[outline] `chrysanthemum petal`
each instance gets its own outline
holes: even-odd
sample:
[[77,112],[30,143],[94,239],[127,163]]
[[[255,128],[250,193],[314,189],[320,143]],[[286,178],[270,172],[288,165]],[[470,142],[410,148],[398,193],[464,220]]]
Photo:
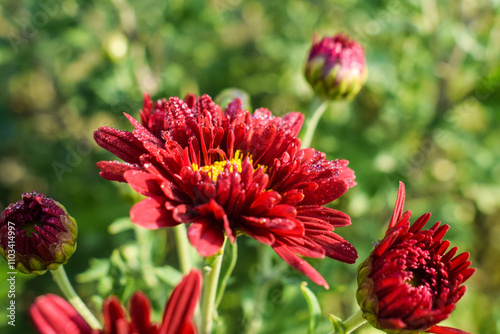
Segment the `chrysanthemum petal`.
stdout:
[[325,253],[328,257],[347,263],[354,263],[358,257],[356,249],[348,242],[336,234],[332,232],[328,232],[318,235],[310,236],[314,241],[325,249]]
[[427,330],[428,333],[441,334],[470,334],[470,333],[465,331],[453,328],[442,326],[433,326]]
[[142,171],[133,170],[129,170],[124,173],[124,178],[129,185],[136,191],[141,194],[145,196],[160,196],[164,194],[158,182],[157,177],[149,173]]
[[166,227],[178,225],[179,223],[173,219],[172,212],[167,210],[165,207],[165,200],[157,197],[149,197],[134,205],[130,211],[130,217],[132,222],[148,229],[157,229],[162,227]]
[[101,171],[100,176],[106,179],[111,181],[126,182],[123,176],[124,173],[129,170],[142,170],[142,168],[137,165],[128,164],[117,161],[101,161],[96,164]]
[[351,224],[351,220],[348,215],[340,211],[331,208],[320,206],[298,206],[297,209],[297,217],[306,221],[313,223],[319,224],[327,222],[331,227],[336,227],[347,226]]
[[123,323],[127,328],[128,326],[126,320],[126,312],[124,308],[116,296],[111,296],[106,299],[103,304],[104,332],[113,334],[124,333],[117,328],[123,327]]
[[48,294],[43,296],[37,297],[33,305],[30,306],[29,311],[32,321],[39,333],[50,334],[92,334],[92,329],[78,312],[65,300],[57,295]]
[[130,314],[131,320],[134,324],[138,333],[151,333],[154,328],[150,320],[151,318],[151,304],[149,299],[146,295],[141,292],[137,292],[132,295],[130,303]]
[[349,188],[347,184],[344,180],[333,178],[323,179],[315,181],[318,187],[315,191],[304,192],[305,199],[299,204],[304,205],[323,205],[332,201],[342,196]]
[[279,256],[293,267],[302,272],[306,275],[315,283],[322,286],[329,290],[329,286],[325,279],[308,263],[303,259],[295,254],[288,246],[281,244],[283,243],[276,242],[272,247],[273,249]]
[[173,291],[166,305],[163,317],[162,326],[160,329],[159,333],[166,334],[177,334],[179,333],[186,334],[194,332],[193,316],[195,307],[198,301],[201,289],[201,285],[202,277],[200,272],[196,270],[192,270],[189,274],[185,276]]
[[223,230],[217,227],[212,224],[210,219],[199,220],[199,221],[194,223],[189,226],[188,231],[188,238],[190,242],[197,250],[200,255],[207,257],[215,255],[221,248],[224,242],[224,235]]
[[139,164],[139,158],[145,151],[142,144],[132,133],[115,129],[108,127],[103,127],[94,132],[94,138],[97,144],[107,150],[114,154],[121,159],[128,163],[135,164]]

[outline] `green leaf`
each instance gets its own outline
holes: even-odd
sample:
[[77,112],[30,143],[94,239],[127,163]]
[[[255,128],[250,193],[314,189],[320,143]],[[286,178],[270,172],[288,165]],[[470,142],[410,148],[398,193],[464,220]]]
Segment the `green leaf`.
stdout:
[[330,313],[329,318],[332,323],[334,330],[333,328],[333,333],[336,334],[345,334],[346,332],[346,328],[342,320],[339,318],[332,314],[331,315]]
[[109,259],[90,259],[90,267],[85,271],[77,275],[76,278],[77,282],[82,283],[86,283],[90,282],[97,281],[108,274],[110,267]]
[[318,301],[315,295],[307,286],[307,282],[302,282],[300,288],[307,302],[309,310],[310,316],[308,330],[308,334],[314,334],[318,321],[319,317],[321,313],[321,309]]
[[134,225],[131,221],[129,217],[121,217],[123,218],[119,218],[114,221],[109,225],[108,230],[110,234],[117,234],[121,232],[133,229]]
[[182,273],[178,270],[173,267],[166,265],[167,266],[160,267],[156,267],[154,268],[154,272],[159,279],[165,283],[171,286],[175,286],[181,279],[182,277]]

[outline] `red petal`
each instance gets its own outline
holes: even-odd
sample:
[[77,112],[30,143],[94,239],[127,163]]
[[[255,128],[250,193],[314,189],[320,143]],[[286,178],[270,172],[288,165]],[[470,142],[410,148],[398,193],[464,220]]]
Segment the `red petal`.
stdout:
[[271,246],[275,241],[275,237],[273,233],[266,228],[260,228],[246,224],[247,225],[241,227],[242,232],[246,233],[247,234],[252,238],[253,238],[259,242],[263,243],[263,244]]
[[302,113],[298,112],[292,112],[287,114],[282,117],[282,121],[285,123],[284,126],[288,131],[288,135],[293,136],[291,137],[296,137],[300,131],[301,128],[304,121],[304,116]]
[[255,227],[259,229],[263,228],[272,230],[278,234],[288,236],[292,235],[300,237],[303,237],[305,232],[304,227],[301,222],[294,219],[278,218],[258,217],[240,216],[245,219],[245,223],[251,226]]
[[277,241],[272,247],[277,254],[293,267],[302,272],[306,275],[315,283],[322,286],[326,289],[330,289],[327,283],[323,277],[308,263],[303,259],[291,251],[288,246],[284,245]]
[[272,217],[293,218],[297,215],[297,212],[295,207],[291,205],[282,204],[278,204],[272,208],[268,211],[267,215]]
[[[420,217],[412,224],[408,230],[408,232],[413,233],[419,233],[429,220],[431,216],[431,214],[430,213],[426,213]],[[437,226],[439,226],[439,223],[437,223]],[[408,210],[407,212],[404,214],[407,214]]]
[[263,156],[269,149],[273,149],[275,148],[272,144],[276,136],[277,130],[275,126],[271,125],[263,129],[262,129],[261,133],[255,134],[249,148],[250,153],[254,161],[254,164],[258,164],[260,160]]
[[386,318],[382,319],[379,319],[379,324],[381,328],[405,328],[406,326],[406,324],[399,318]]
[[[349,188],[350,188],[356,185],[357,184],[354,180],[355,178],[355,174],[353,170],[349,168],[344,166],[341,170],[337,177],[344,180],[347,184]],[[347,161],[345,160],[339,160],[342,162],[346,162],[345,165],[347,165]]]
[[170,334],[184,334],[191,333],[194,328],[193,319],[194,310],[199,298],[201,288],[202,276],[198,270],[192,270],[189,274],[185,276],[173,291],[166,305],[161,328],[159,333]]
[[304,191],[305,199],[300,203],[303,205],[323,205],[328,203],[342,196],[349,188],[346,181],[336,178],[328,178],[324,179],[314,180],[318,187],[313,191],[308,192]]
[[191,93],[187,93],[183,100],[187,105],[191,110],[194,106],[196,102],[196,95]]
[[163,143],[160,139],[155,136],[147,129],[138,122],[133,117],[126,113],[123,113],[136,129],[133,132],[134,137],[138,139],[144,146],[144,143],[151,143],[159,147],[163,147]]
[[104,178],[111,181],[126,182],[123,176],[124,173],[129,170],[144,170],[137,165],[128,164],[117,161],[100,161],[95,165],[101,170],[100,175]]
[[351,220],[349,216],[343,212],[326,207],[320,206],[299,206],[297,209],[297,217],[301,219],[306,217],[306,221],[311,222],[317,223],[326,222],[333,227],[347,226],[351,224]]
[[272,208],[280,202],[281,196],[275,191],[268,191],[260,194],[256,200],[255,200],[250,209],[251,216],[259,216],[264,215]]
[[152,327],[150,319],[151,315],[151,305],[150,301],[146,295],[139,291],[132,296],[130,304],[130,313],[131,319],[136,328],[139,333],[143,333],[147,334],[151,331]]
[[293,189],[291,190],[281,194],[282,195],[282,199],[281,203],[291,205],[296,205],[300,203],[304,198],[305,197],[303,193],[298,189]]
[[50,294],[38,297],[29,309],[30,316],[38,332],[46,334],[88,334],[92,333],[92,329],[78,312],[74,309],[72,305],[62,298],[56,295]]
[[143,195],[148,196],[159,196],[163,195],[163,191],[158,183],[158,178],[155,176],[147,172],[134,170],[128,170],[123,175],[124,178],[135,191]]
[[402,217],[405,199],[405,186],[403,182],[399,182],[399,188],[397,197],[394,211],[389,225],[388,229],[392,228],[400,219]]
[[119,158],[129,163],[135,164],[139,163],[139,157],[146,152],[144,149],[142,144],[131,132],[118,130],[108,127],[101,127],[100,129],[94,132],[94,138],[97,144],[115,155]]
[[284,237],[279,239],[282,244],[287,246],[292,252],[298,255],[314,258],[325,258],[325,249],[313,241],[307,238],[293,238]]
[[471,334],[468,332],[453,328],[441,326],[434,326],[425,331],[429,333],[440,334]]
[[347,263],[354,263],[358,257],[356,249],[348,242],[336,234],[332,232],[327,232],[320,235],[316,235],[309,237],[325,249],[326,253],[325,255],[331,258]]
[[223,244],[224,240],[224,235],[223,231],[219,228],[213,225],[213,221],[209,219],[204,220],[200,220],[192,224],[188,229],[188,238],[190,242],[197,250],[199,254],[205,257],[211,256],[217,253],[221,248]]
[[113,296],[106,298],[103,304],[103,312],[104,328],[105,333],[114,334],[118,333],[119,320],[123,319],[126,320],[126,313],[123,307],[120,302],[116,296]]
[[172,212],[165,209],[165,201],[163,198],[149,197],[134,205],[130,211],[130,218],[133,223],[148,229],[157,229],[163,227],[170,227],[180,224],[172,218]]

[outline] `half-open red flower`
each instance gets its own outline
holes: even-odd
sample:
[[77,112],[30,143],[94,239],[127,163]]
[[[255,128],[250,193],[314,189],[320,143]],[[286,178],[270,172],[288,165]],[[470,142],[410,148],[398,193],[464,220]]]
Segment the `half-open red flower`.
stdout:
[[151,302],[142,292],[135,292],[130,301],[129,316],[119,300],[113,296],[106,299],[103,305],[103,329],[93,330],[70,304],[62,298],[56,295],[50,294],[38,297],[30,308],[30,315],[37,331],[42,334],[167,334],[196,334],[196,327],[193,321],[194,310],[199,298],[201,289],[202,275],[198,270],[193,270],[185,276],[173,291],[166,305],[161,324],[151,322]]
[[404,184],[400,183],[395,209],[385,236],[375,247],[369,257],[358,269],[358,288],[356,297],[364,316],[372,326],[391,334],[402,333],[409,334],[413,333],[466,334],[465,331],[436,325],[450,315],[459,299],[464,295],[466,289],[463,284],[476,270],[470,267],[469,253],[457,254],[457,246],[448,250],[450,242],[443,239],[449,227],[438,222],[428,230],[421,230],[430,218],[430,213],[424,214],[410,226],[409,220],[411,211],[403,212],[405,193]]
[[32,192],[23,194],[21,201],[9,205],[0,215],[0,254],[8,261],[10,270],[16,269],[23,273],[43,274],[48,270],[54,270],[66,263],[76,249],[78,227],[75,219],[70,216],[62,204],[40,193]]
[[261,108],[251,114],[241,108],[241,103],[237,98],[224,111],[206,95],[196,98],[190,94],[185,102],[175,97],[158,101],[154,104],[146,93],[140,123],[130,116],[126,115],[136,129],[131,132],[104,127],[96,131],[94,136],[97,143],[125,161],[98,162],[103,178],[129,183],[133,189],[148,197],[133,207],[130,213],[133,222],[149,229],[173,226],[182,223],[189,223],[188,236],[191,243],[202,256],[211,256],[219,251],[226,235],[232,243],[238,234],[245,234],[273,248],[284,260],[307,275],[316,283],[327,287],[327,283],[319,273],[299,256],[322,258],[326,256],[352,264],[358,256],[354,247],[333,232],[334,228],[349,225],[351,220],[345,213],[322,206],[342,196],[354,184],[354,172],[348,168],[346,160],[327,161],[325,154],[310,148],[302,149],[297,135],[303,123],[303,115],[297,112],[287,114],[282,117],[273,117],[269,110]]

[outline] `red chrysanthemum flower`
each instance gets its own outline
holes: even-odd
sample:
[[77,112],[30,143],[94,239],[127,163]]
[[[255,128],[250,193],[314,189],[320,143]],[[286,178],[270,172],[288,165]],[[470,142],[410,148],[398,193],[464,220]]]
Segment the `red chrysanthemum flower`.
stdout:
[[284,260],[307,275],[316,283],[327,287],[327,283],[319,273],[298,255],[317,258],[329,257],[352,264],[358,256],[353,246],[333,232],[334,228],[350,224],[350,218],[344,213],[322,206],[340,197],[355,184],[353,171],[347,167],[347,160],[328,161],[323,153],[310,148],[302,149],[297,135],[303,123],[303,115],[297,112],[290,113],[282,117],[273,117],[270,111],[261,107],[253,115],[242,109],[238,99],[228,105],[225,112],[206,95],[198,98],[189,95],[185,102],[175,97],[157,101],[155,106],[146,93],[141,114],[142,125],[130,116],[126,115],[135,128],[133,132],[122,131],[106,127],[100,128],[94,136],[97,143],[125,161],[98,162],[103,178],[129,183],[133,189],[148,197],[133,207],[130,213],[133,222],[150,229],[172,226],[182,223],[189,223],[188,238],[202,256],[211,256],[218,252],[223,244],[225,235],[233,242],[238,234],[245,234],[273,248]]
[[410,211],[403,213],[404,199],[405,195],[404,184],[400,183],[395,209],[385,236],[375,247],[368,259],[358,268],[358,288],[356,297],[364,316],[371,325],[388,333],[411,333],[466,334],[461,330],[435,325],[449,317],[459,299],[464,295],[466,288],[463,284],[476,270],[470,267],[469,253],[457,254],[457,246],[449,250],[450,241],[442,240],[449,227],[438,222],[428,230],[421,230],[430,218],[430,213],[425,214],[410,226],[409,219],[411,215]]
[[21,201],[9,205],[0,215],[0,252],[8,262],[11,270],[16,269],[23,273],[43,274],[48,270],[55,270],[61,265],[66,263],[76,249],[77,233],[78,229],[76,222],[66,211],[64,206],[43,194],[33,192],[23,194]]
[[103,329],[93,330],[76,310],[65,300],[57,295],[49,294],[39,297],[35,301],[30,307],[30,316],[37,331],[42,334],[192,334],[196,333],[196,327],[193,321],[194,310],[200,296],[202,276],[198,270],[193,270],[185,276],[173,291],[166,305],[161,324],[151,322],[151,303],[147,296],[140,292],[135,292],[130,301],[129,316],[117,298],[113,296],[106,299],[103,305],[103,316],[104,324]]

